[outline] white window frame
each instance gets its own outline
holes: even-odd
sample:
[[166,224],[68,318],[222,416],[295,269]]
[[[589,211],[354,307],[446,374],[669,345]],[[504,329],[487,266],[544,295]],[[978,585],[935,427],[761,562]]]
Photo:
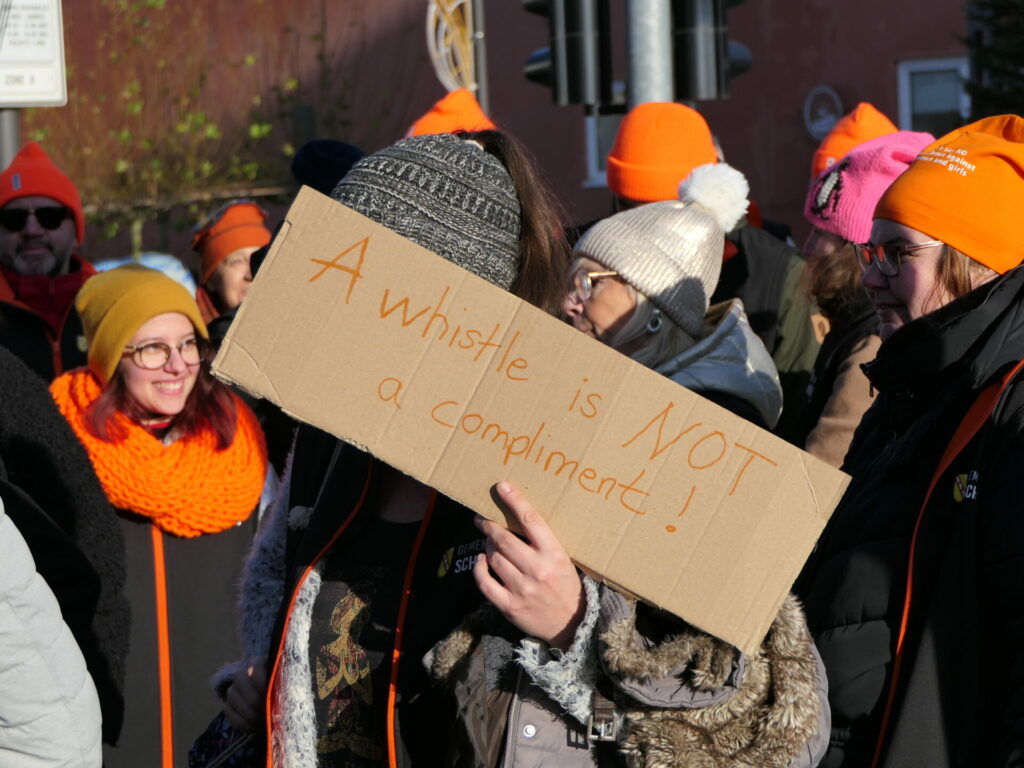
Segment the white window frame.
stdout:
[[597,132],[598,128],[597,115],[586,115],[584,119],[586,163],[586,176],[581,184],[584,189],[607,188],[607,181],[606,172],[600,169],[600,159],[598,155],[598,143]]
[[[953,69],[957,70],[964,84],[969,78],[969,61],[967,55],[961,56],[924,59],[905,60],[897,63],[898,83],[898,117],[900,130],[912,130],[912,109],[911,76],[917,73]],[[962,87],[959,107],[961,116],[965,122],[970,114],[970,100],[965,87]]]

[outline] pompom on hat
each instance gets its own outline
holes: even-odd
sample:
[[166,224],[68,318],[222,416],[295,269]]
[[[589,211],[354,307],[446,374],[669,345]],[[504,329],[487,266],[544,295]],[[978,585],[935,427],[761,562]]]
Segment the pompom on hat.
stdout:
[[807,221],[816,227],[854,243],[864,243],[869,241],[875,206],[882,194],[897,177],[904,172],[920,151],[935,139],[930,133],[899,131],[867,141],[851,150],[840,162],[826,169],[811,186],[805,201],[804,214]]
[[1024,119],[1016,115],[1001,115],[980,120],[950,132],[925,148],[905,172],[885,192],[875,208],[874,217],[893,221],[926,234],[951,246],[1001,275],[1022,263],[1024,252],[1020,230],[1022,192],[1024,188]]
[[88,347],[88,363],[93,372],[103,384],[109,381],[123,356],[126,345],[141,326],[154,317],[166,313],[180,313],[189,319],[199,335],[208,340],[208,331],[195,301],[186,288],[161,272],[138,264],[129,264],[95,275],[87,280],[76,297],[75,306],[81,318]]
[[451,134],[436,134],[404,139],[363,159],[354,166],[335,188],[332,197],[348,207],[505,290],[509,290],[518,275],[520,259],[521,210],[514,181],[500,160],[482,149],[480,145]]
[[620,124],[613,146],[607,158],[607,178],[609,188],[619,197],[642,202],[675,201],[679,183],[697,167],[717,162],[717,152],[711,132],[705,119],[694,109],[678,103],[649,102],[638,105],[628,112]]
[[589,229],[576,244],[573,255],[588,257],[614,271],[694,338],[700,337],[703,321],[720,274],[725,234],[733,229],[747,210],[749,186],[742,173],[723,163],[697,167],[678,187],[679,200],[656,202],[621,212],[599,222]]
[[854,148],[867,141],[899,130],[892,121],[871,104],[867,102],[860,102],[852,111],[839,120],[830,132],[821,142],[812,159],[811,179],[816,179],[828,168],[839,161]]
[[192,248],[200,254],[201,270],[201,283],[207,283],[218,266],[232,253],[239,249],[253,247],[259,248],[269,243],[273,235],[265,225],[267,214],[258,204],[247,201],[236,201],[226,205],[197,227],[193,235]]
[[463,87],[450,92],[434,104],[423,116],[413,123],[406,137],[434,134],[449,133],[462,130],[469,132],[487,130],[496,130],[497,126],[485,114],[473,94]]
[[10,164],[0,175],[0,209],[15,199],[32,196],[42,196],[52,198],[68,208],[72,212],[76,234],[76,242],[81,243],[84,237],[85,229],[84,217],[80,195],[74,184],[54,163],[38,143],[30,142],[19,151]]

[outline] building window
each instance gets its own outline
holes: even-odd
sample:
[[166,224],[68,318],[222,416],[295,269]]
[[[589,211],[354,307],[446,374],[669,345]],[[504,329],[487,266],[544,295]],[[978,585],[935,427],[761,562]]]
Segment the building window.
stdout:
[[970,107],[969,100],[964,85],[969,76],[968,59],[964,56],[932,59],[906,60],[898,63],[899,93],[899,122],[901,130],[926,131],[938,137],[964,124],[968,118]]
[[585,141],[587,164],[587,176],[582,183],[584,188],[600,188],[607,187],[606,172],[606,163],[607,155],[610,151],[623,115],[619,114],[609,114],[605,115],[585,115]]
[[606,160],[613,144],[621,121],[626,111],[626,87],[624,81],[612,81],[612,105],[595,113],[585,115],[584,122],[587,176],[582,183],[583,188],[607,188],[606,171]]

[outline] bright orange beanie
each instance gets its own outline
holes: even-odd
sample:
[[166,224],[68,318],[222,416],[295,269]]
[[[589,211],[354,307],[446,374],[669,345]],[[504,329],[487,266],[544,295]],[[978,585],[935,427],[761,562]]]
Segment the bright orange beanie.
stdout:
[[449,93],[433,105],[433,107],[412,125],[407,136],[450,133],[460,130],[469,131],[496,130],[497,126],[488,118],[471,92],[466,89],[457,89]]
[[1024,189],[1024,118],[1014,115],[1002,115],[981,120],[950,132],[925,148],[882,196],[875,208],[874,218],[892,220],[942,241],[1000,274],[1018,266],[1024,259],[1024,246],[1020,230],[1022,193]]
[[623,118],[607,160],[607,179],[609,188],[619,197],[642,202],[677,200],[679,184],[697,167],[717,162],[717,153],[710,129],[702,116],[690,107],[675,103],[650,102],[636,106]]
[[208,282],[219,264],[238,249],[255,247],[259,248],[268,244],[272,238],[272,234],[265,224],[268,214],[258,205],[248,201],[237,201],[222,208],[196,230],[193,236],[192,248],[200,254],[201,270],[201,281],[204,285]]
[[839,120],[827,136],[823,139],[813,157],[812,164],[812,180],[816,180],[824,170],[841,159],[851,150],[865,142],[899,130],[889,119],[872,105],[866,102],[860,102],[851,112]]

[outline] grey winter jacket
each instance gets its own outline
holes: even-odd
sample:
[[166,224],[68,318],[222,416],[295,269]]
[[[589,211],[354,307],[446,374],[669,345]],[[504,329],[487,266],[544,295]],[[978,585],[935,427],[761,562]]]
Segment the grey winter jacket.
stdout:
[[752,330],[741,301],[734,299],[711,306],[705,316],[704,335],[698,342],[670,360],[657,366],[653,369],[693,391],[770,428],[775,427],[781,413],[783,396],[778,373],[770,355],[762,342]]
[[94,768],[101,765],[101,715],[98,696],[82,655],[69,628],[64,622],[55,597],[36,569],[33,559],[19,531],[5,513],[0,499],[0,764],[6,768]]

